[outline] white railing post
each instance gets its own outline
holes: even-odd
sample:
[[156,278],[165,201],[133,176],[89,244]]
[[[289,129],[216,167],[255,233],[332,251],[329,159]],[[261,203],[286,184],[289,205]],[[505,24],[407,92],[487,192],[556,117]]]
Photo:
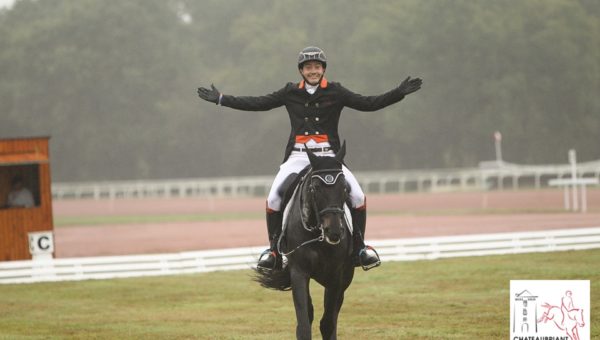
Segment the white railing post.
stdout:
[[577,177],[576,152],[574,149],[570,149],[568,153],[568,157],[571,169],[571,178],[573,182],[572,185],[572,210],[577,212],[578,208],[578,200],[577,185],[576,181]]
[[570,186],[566,185],[564,187],[564,206],[565,210],[569,211],[570,209],[570,196],[569,187]]
[[581,211],[582,213],[586,213],[587,211],[587,196],[586,185],[582,183],[580,193],[581,191]]

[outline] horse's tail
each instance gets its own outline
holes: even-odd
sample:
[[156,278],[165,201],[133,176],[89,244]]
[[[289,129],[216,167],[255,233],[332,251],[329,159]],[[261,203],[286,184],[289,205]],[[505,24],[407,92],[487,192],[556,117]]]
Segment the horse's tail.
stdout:
[[254,281],[258,282],[261,286],[266,288],[283,291],[291,290],[291,279],[290,275],[289,266],[286,266],[282,269],[272,270],[270,271],[255,269]]

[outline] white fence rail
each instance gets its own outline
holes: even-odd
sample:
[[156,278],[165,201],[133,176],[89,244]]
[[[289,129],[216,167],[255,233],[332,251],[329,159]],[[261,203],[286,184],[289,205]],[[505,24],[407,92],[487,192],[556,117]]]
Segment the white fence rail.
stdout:
[[377,248],[382,260],[389,261],[401,261],[428,260],[453,257],[476,256],[512,254],[540,252],[548,252],[574,250],[580,250],[600,248],[600,227],[588,228],[525,232],[469,235],[423,238],[402,239],[374,241],[370,243]]
[[[540,189],[548,186],[548,180],[567,177],[571,175],[570,165],[556,165],[528,166],[506,163],[492,163],[494,164],[479,168],[400,171],[360,172],[355,174],[365,192],[370,193],[422,192],[452,190],[460,191],[473,190],[502,190],[508,188],[515,189],[525,187]],[[54,199],[106,199],[156,197],[229,197],[266,196],[274,177],[270,176],[180,179],[99,182],[52,183],[52,194]],[[578,176],[600,179],[600,161],[578,163]]]
[[[231,270],[249,269],[253,266],[264,247],[248,247],[231,249],[149,255],[98,257],[0,262],[0,284],[6,284],[117,278],[184,274]],[[408,261],[454,257],[562,251],[600,248],[600,227],[588,228],[529,232],[508,233],[401,239],[370,241],[377,249],[383,261]]]
[[214,250],[165,254],[98,257],[18,261],[0,262],[0,283],[24,283],[58,281],[69,281],[95,279],[104,279],[132,277],[171,275],[242,269],[249,269],[256,261],[257,255],[263,251],[264,247],[249,247],[218,250]]

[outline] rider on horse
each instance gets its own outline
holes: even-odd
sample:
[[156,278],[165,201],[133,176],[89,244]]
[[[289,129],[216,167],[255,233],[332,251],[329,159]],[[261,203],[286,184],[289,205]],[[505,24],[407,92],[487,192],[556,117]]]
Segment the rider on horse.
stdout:
[[[407,95],[420,89],[422,82],[419,78],[413,79],[407,78],[399,86],[384,94],[375,96],[363,96],[352,92],[336,82],[329,82],[324,76],[327,65],[325,53],[319,47],[308,47],[300,51],[297,66],[303,79],[298,83],[288,83],[281,89],[268,95],[255,97],[223,95],[211,84],[211,89],[198,88],[200,98],[216,104],[240,110],[255,111],[264,111],[282,106],[286,107],[291,123],[291,131],[286,149],[285,157],[271,187],[267,200],[266,217],[270,247],[261,255],[257,267],[263,269],[270,270],[282,265],[281,257],[277,249],[277,243],[282,227],[282,187],[290,175],[295,175],[310,164],[305,147],[309,149],[318,156],[334,156],[340,147],[340,138],[338,134],[338,124],[342,109],[346,106],[361,111],[375,111],[400,101]],[[343,165],[343,172],[348,186],[352,221],[354,228],[354,255],[357,264],[367,270],[380,264],[379,256],[373,248],[364,244],[364,239],[366,224],[366,198],[357,180],[347,167]]]

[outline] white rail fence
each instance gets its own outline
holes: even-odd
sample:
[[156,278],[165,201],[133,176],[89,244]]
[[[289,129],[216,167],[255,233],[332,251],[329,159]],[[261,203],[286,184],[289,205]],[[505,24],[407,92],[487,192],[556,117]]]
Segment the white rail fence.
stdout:
[[[64,281],[187,274],[217,271],[248,269],[252,268],[264,247],[248,247],[244,248],[148,255],[97,257],[0,262],[0,284]],[[383,261],[402,261],[429,260],[452,257],[475,256],[592,249],[600,248],[600,225],[599,227],[529,232],[451,236],[370,241],[377,249]]]
[[[355,175],[366,193],[428,192],[442,191],[493,190],[516,189],[525,187],[538,189],[547,186],[550,179],[565,178],[571,175],[571,167],[567,165],[528,166],[506,163],[493,162],[480,168],[398,171],[358,172]],[[272,176],[205,178],[96,182],[52,183],[52,194],[54,199],[106,199],[156,197],[230,197],[265,196],[269,189],[273,179]],[[600,179],[600,161],[578,163],[577,173],[579,177],[583,177]]]

